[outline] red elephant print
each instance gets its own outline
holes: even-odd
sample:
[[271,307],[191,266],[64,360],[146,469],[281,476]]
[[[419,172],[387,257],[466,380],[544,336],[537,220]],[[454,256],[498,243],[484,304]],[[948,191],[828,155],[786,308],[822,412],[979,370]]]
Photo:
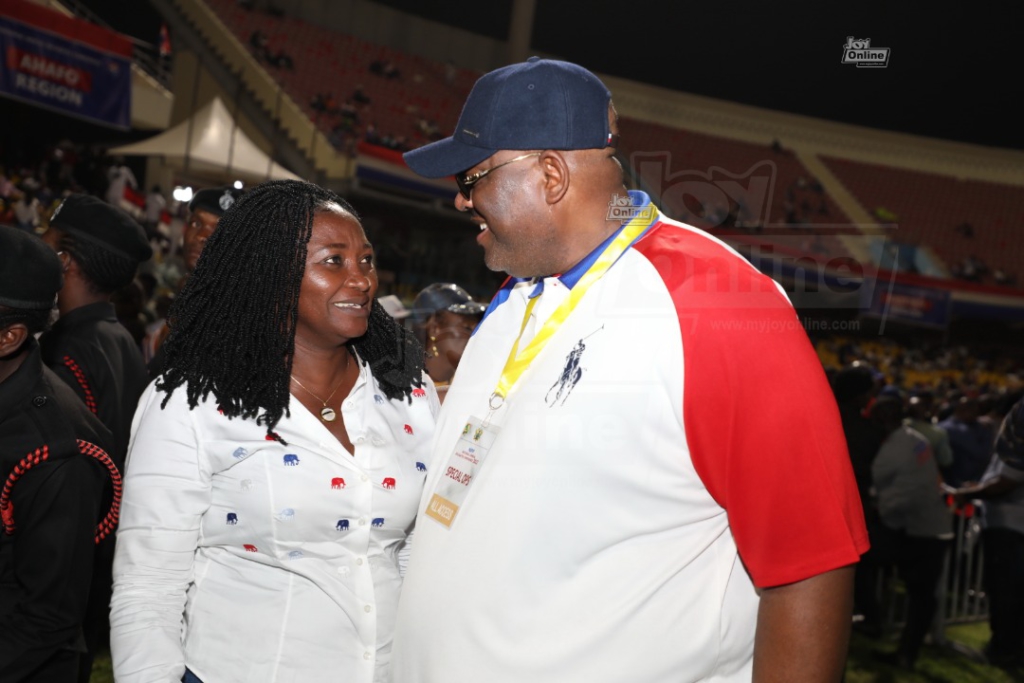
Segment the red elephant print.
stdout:
[[387,477],[383,479],[382,485],[384,489],[394,489],[396,485],[396,480],[392,477]]

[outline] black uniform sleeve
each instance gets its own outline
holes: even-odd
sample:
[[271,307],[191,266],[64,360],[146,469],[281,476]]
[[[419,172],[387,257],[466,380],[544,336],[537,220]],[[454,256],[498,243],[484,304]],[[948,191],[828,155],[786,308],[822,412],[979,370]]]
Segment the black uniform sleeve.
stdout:
[[14,575],[24,597],[0,626],[0,632],[7,635],[0,642],[0,682],[13,683],[22,680],[60,647],[75,641],[86,606],[93,567],[94,537],[104,483],[103,474],[94,462],[83,456],[45,463],[27,472],[13,489],[12,498],[14,519],[16,526],[13,557]]

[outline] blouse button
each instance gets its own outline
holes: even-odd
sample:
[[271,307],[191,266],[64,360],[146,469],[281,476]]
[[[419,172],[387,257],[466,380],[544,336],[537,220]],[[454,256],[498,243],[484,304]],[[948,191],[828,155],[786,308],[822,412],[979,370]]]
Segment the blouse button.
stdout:
[[369,613],[372,611],[372,607],[370,605],[366,605],[365,607],[364,605],[364,612]]
[[358,525],[365,525],[366,523],[366,518],[360,518],[358,523],[360,524]]
[[372,657],[372,653],[368,651],[366,652],[364,652],[364,659],[366,660],[370,660]]
[[356,559],[356,564],[358,565],[362,565],[364,561],[363,558],[360,557]]

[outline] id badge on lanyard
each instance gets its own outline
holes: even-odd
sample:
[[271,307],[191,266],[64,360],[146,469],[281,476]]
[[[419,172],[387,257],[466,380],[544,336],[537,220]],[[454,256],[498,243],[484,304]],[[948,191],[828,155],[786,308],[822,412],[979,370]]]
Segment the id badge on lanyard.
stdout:
[[450,529],[468,494],[469,488],[498,436],[499,429],[491,424],[491,418],[503,407],[505,399],[535,358],[570,315],[589,288],[601,278],[635,240],[658,220],[658,211],[653,205],[648,204],[631,219],[574,286],[569,295],[548,318],[536,335],[520,353],[519,346],[528,320],[539,297],[532,298],[527,305],[518,337],[513,344],[497,385],[489,400],[490,411],[484,420],[470,416],[446,464],[425,511],[428,516]]
[[498,428],[472,416],[465,425],[459,439],[450,455],[436,487],[426,508],[426,514],[446,527],[450,528],[465,500],[472,482],[483,463],[499,432]]

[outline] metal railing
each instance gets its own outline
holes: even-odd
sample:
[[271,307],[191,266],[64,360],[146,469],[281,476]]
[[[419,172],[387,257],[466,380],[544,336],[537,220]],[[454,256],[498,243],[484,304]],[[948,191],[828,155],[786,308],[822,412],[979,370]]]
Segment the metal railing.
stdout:
[[[938,606],[931,630],[931,642],[941,645],[951,645],[945,635],[946,626],[983,621],[989,619],[989,606],[983,583],[984,567],[984,552],[980,542],[981,522],[978,507],[972,504],[957,509],[954,526],[954,539],[950,544],[945,555],[942,574],[937,587]],[[896,632],[905,624],[907,613],[907,602],[897,568],[892,565],[883,571],[879,580],[877,596],[882,606],[884,617],[884,630],[889,633]]]

